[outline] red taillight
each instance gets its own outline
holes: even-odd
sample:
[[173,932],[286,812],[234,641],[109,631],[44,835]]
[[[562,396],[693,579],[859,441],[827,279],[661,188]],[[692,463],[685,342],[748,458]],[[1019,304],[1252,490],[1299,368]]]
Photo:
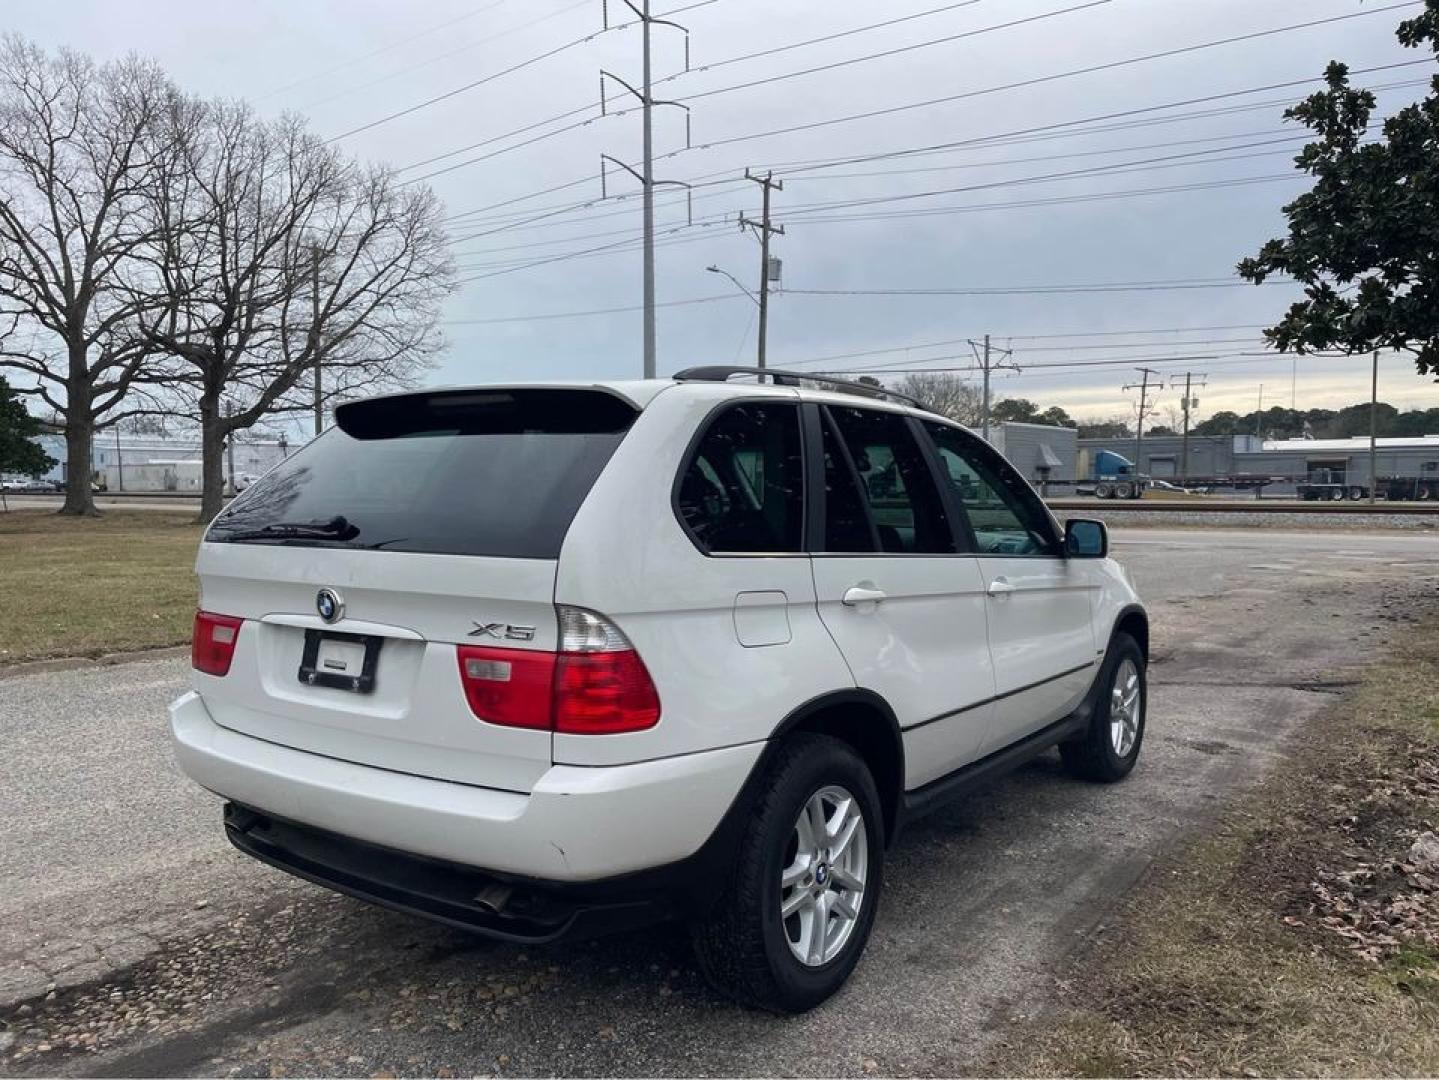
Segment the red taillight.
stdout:
[[194,621],[192,643],[192,666],[197,670],[215,676],[225,676],[229,671],[243,619],[204,611],[197,611]]
[[647,729],[659,722],[660,706],[657,691],[639,655],[615,625],[590,611],[560,607],[561,651],[555,652],[461,645],[458,649],[461,682],[473,714],[493,724],[547,730],[568,734],[613,734]]
[[659,720],[660,706],[656,690],[642,661],[633,649],[623,651],[560,654],[555,673],[555,709],[554,728],[557,732],[572,734],[609,734],[642,730],[654,726]]
[[471,711],[480,719],[498,725],[549,730],[552,725],[551,697],[556,654],[550,652],[461,645],[458,649],[461,680]]

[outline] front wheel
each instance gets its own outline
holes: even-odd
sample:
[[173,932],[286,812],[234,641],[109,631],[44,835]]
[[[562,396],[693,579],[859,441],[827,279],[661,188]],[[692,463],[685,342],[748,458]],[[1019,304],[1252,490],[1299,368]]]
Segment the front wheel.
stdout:
[[740,843],[737,864],[708,910],[690,924],[700,968],[718,990],[744,1003],[779,1012],[798,1013],[818,1005],[841,987],[860,959],[874,921],[883,879],[884,825],[876,788],[867,766],[847,744],[825,736],[802,734],[786,740],[767,769],[764,784]]
[[1134,638],[1122,632],[1115,634],[1101,673],[1098,694],[1090,724],[1082,735],[1060,745],[1061,758],[1071,773],[1081,778],[1099,782],[1115,782],[1127,776],[1137,761],[1145,729],[1147,705],[1146,665],[1143,653]]

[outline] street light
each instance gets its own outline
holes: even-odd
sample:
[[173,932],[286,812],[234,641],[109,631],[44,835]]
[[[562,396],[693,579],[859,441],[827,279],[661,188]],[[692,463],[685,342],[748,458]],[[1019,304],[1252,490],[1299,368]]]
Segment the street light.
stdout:
[[720,274],[727,278],[742,292],[758,306],[760,301],[732,274],[716,265],[710,265],[705,269],[709,272]]

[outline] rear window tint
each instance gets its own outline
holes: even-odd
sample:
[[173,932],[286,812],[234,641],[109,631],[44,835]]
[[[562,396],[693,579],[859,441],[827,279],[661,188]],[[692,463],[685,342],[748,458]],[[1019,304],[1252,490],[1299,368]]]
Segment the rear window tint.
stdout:
[[556,559],[571,520],[636,416],[635,408],[608,392],[588,390],[478,390],[407,395],[340,406],[336,426],[265,476],[217,518],[207,534],[208,541],[376,549],[391,551]]

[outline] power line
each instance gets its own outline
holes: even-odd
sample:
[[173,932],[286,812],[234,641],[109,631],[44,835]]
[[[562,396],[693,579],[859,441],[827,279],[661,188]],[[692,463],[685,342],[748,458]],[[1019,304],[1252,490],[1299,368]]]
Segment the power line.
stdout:
[[850,214],[817,215],[801,218],[793,223],[800,226],[841,222],[872,221],[927,217],[1044,206],[1057,206],[1116,200],[1160,194],[1172,194],[1304,179],[1300,174],[1284,173],[1187,184],[1128,189],[1117,191],[990,203],[965,204],[929,208]]
[[[845,38],[859,34],[904,23],[974,5],[981,0],[960,0],[942,6],[872,24],[801,41],[773,47],[746,54],[726,58],[691,68],[693,72],[705,72],[737,63]],[[672,81],[688,72],[676,72],[657,80],[657,84]]]
[[[621,313],[631,313],[643,310],[642,304],[617,307],[561,312],[539,313],[491,318],[447,320],[441,325],[449,326],[486,325],[519,322],[534,322],[588,317]],[[655,307],[663,308],[703,304],[740,299],[739,294],[723,294],[681,300],[657,302]]]
[[810,130],[858,120],[877,118],[903,112],[1076,77],[1125,67],[1271,36],[1278,34],[1377,14],[1417,5],[1422,0],[1405,0],[1399,3],[1348,14],[1303,22],[1161,51],[1066,71],[891,107],[705,142],[699,148],[705,149]]
[[[982,185],[951,189],[955,191],[979,190],[988,187],[1003,187],[1112,172],[1117,173],[1211,163],[1205,160],[1179,161],[1170,159],[1208,154],[1220,154],[1250,146],[1259,146],[1304,139],[1305,135],[1292,135],[1255,143],[1216,147],[1162,158],[1116,163],[1106,166],[1038,176],[1014,178]],[[1013,164],[1060,160],[1076,157],[1088,157],[1236,138],[1240,135],[1220,135],[1202,139],[1108,148],[1099,150],[998,161],[970,162],[938,167],[943,169],[1000,168]],[[459,255],[515,250],[633,233],[632,228],[588,233],[548,240],[538,240],[502,247],[455,253]],[[552,226],[572,226],[611,217],[628,216],[629,210],[621,210],[589,218],[582,222],[554,222]],[[1240,154],[1210,159],[1214,161],[1240,160],[1260,156],[1272,156],[1273,151],[1260,154]],[[454,239],[451,243],[460,243],[494,233],[509,230],[501,228]],[[848,205],[844,202],[809,204],[816,209]],[[714,192],[696,197],[696,201],[725,195],[729,192]],[[835,177],[800,177],[796,179],[831,179]],[[871,176],[889,175],[887,171],[874,171]],[[742,179],[732,178],[725,183],[739,183]],[[708,185],[695,183],[694,188]],[[706,219],[699,219],[695,224],[703,223]],[[902,174],[908,170],[895,170]]]
[[[772,169],[785,175],[877,160],[939,153],[1006,140],[1070,137],[1067,129],[1100,124],[1105,121],[1123,119],[1272,90],[1288,89],[1322,81],[1322,75],[1302,78],[1101,114],[954,141],[862,155],[774,164]],[[459,220],[516,204],[593,181],[591,174],[564,183],[452,215],[447,220]],[[1354,75],[1432,64],[1430,58],[1352,69]],[[593,206],[597,200],[586,200],[560,207],[544,208],[542,217]],[[1146,123],[1178,122],[1213,114],[1206,112],[1197,112],[1173,117],[1154,118]],[[1235,111],[1243,111],[1285,101],[1235,107]],[[1389,84],[1389,89],[1428,80],[1414,80],[1408,82]],[[855,117],[843,117],[833,121],[821,121],[820,125],[844,121]],[[720,144],[710,143],[696,148],[703,150]],[[918,103],[904,108],[919,107],[928,103]],[[861,119],[873,114],[854,114]],[[744,141],[737,137],[727,142]]]
[[[957,288],[861,289],[785,289],[786,296],[964,296],[1043,295],[1082,293],[1182,290],[1236,287],[1252,287],[1252,283],[1225,278],[1181,279],[1053,285],[963,287]],[[1292,281],[1271,279],[1275,284],[1292,285]]]
[[[607,32],[624,29],[638,24],[639,20],[617,24],[574,39],[504,69],[427,99],[336,135],[325,141],[333,142],[382,125],[442,102],[588,42]],[[586,106],[532,125],[538,127],[598,106]],[[672,14],[713,3],[717,0],[702,0],[665,14]],[[536,20],[530,26],[554,16],[550,15]],[[401,171],[418,166],[405,166]],[[577,3],[574,7],[583,6]]]
[[302,111],[307,111],[385,83],[476,48],[534,27],[541,23],[555,19],[590,4],[593,0],[576,0],[578,1],[540,18],[501,31],[478,41],[471,41],[461,46],[365,83],[350,87],[302,106]]
[[[997,85],[907,104],[715,140],[671,152],[661,157],[671,158],[694,149],[711,149],[724,146],[866,119],[871,119],[926,107],[1092,74],[1270,36],[1414,6],[1422,0],[1404,0],[1399,3],[1358,12],[1288,25],[1103,63],[1004,84]],[[509,151],[504,148],[497,152],[464,161],[415,179],[416,182],[486,160]],[[538,122],[535,126],[541,126],[588,109],[588,106]],[[1032,18],[1046,18],[1068,13],[1079,8],[1067,8],[1041,14]],[[818,68],[770,78],[764,81],[771,82],[824,69]],[[678,100],[688,101],[726,91],[726,87]],[[1085,7],[1108,0],[1091,0]],[[871,59],[887,54],[875,54]],[[433,101],[414,107],[424,107]],[[537,139],[520,145],[529,145]],[[574,125],[564,130],[574,130]]]
[[329,68],[310,74],[267,92],[256,99],[261,102],[294,88],[324,77],[429,35],[480,15],[504,4],[508,0],[496,0],[487,5],[441,23],[428,29],[363,54],[341,62]]
[[682,101],[691,101],[833,70],[857,64],[909,53],[918,50],[1020,26],[1108,4],[1113,0],[1087,0],[1083,3],[1030,16],[861,56],[791,72],[784,73],[696,93],[681,98]]

